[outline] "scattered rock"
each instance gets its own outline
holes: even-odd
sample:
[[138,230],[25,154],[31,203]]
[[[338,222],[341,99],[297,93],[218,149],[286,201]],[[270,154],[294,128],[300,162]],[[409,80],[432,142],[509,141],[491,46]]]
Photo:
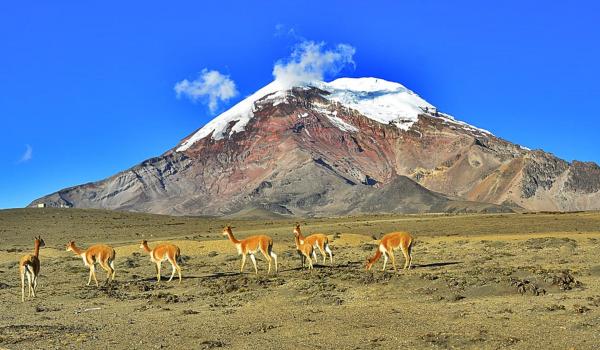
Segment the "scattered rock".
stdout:
[[582,314],[587,312],[591,310],[591,309],[585,306],[580,305],[576,304],[572,306],[574,307],[575,312],[580,313]]
[[582,288],[582,283],[574,278],[568,270],[564,271],[554,275],[549,276],[546,280],[552,284],[557,286],[564,291],[571,290],[574,288]]
[[524,279],[519,279],[512,277],[509,280],[510,285],[516,288],[519,293],[523,295],[524,294],[530,294],[535,296],[544,295],[546,294],[546,290],[540,287],[536,284],[528,280]]
[[226,346],[226,344],[221,341],[209,340],[207,340],[200,343],[200,349],[206,349],[221,348]]
[[551,305],[546,307],[545,309],[548,311],[555,311],[564,310],[566,309],[564,305],[554,304]]

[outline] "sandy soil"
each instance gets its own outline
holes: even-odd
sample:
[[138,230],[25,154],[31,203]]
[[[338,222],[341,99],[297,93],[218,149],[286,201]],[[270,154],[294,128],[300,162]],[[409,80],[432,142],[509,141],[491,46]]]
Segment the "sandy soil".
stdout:
[[[265,261],[259,257],[259,276],[254,275],[249,261],[243,274],[238,273],[240,260],[233,247],[219,232],[225,222],[209,218],[182,218],[98,211],[32,210],[0,211],[0,306],[4,311],[0,323],[0,349],[96,349],[100,348],[129,349],[182,348],[205,349],[231,348],[288,349],[399,349],[597,349],[600,345],[600,213],[437,216],[383,216],[304,220],[304,232],[326,232],[332,241],[334,265],[317,265],[315,271],[302,270],[293,245],[292,220],[239,220],[233,223],[237,237],[264,232],[274,236],[281,272],[267,277]],[[394,230],[411,230],[417,239],[413,252],[414,270],[381,272],[381,261],[369,272],[364,271],[364,260],[374,252],[380,234]],[[80,259],[63,249],[71,237],[84,247],[100,241],[114,245],[117,252],[116,282],[86,287],[87,271]],[[182,252],[183,283],[156,282],[150,258],[137,247],[142,238],[149,239],[151,246],[162,240],[180,245]],[[33,236],[42,233],[48,246],[41,251],[42,269],[36,298],[20,303],[20,283],[17,270],[18,258],[31,250]],[[163,263],[163,277],[169,278],[171,267]],[[105,278],[104,272],[98,272],[99,279]]]

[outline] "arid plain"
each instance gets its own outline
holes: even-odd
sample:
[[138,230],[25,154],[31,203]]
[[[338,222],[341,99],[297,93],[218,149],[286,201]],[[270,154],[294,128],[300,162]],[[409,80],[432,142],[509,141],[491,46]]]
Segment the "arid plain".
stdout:
[[[175,348],[210,349],[226,348],[289,349],[424,349],[598,349],[600,341],[600,212],[571,213],[430,215],[386,215],[300,220],[305,234],[319,232],[328,234],[334,254],[334,266],[318,263],[313,271],[301,269],[294,245],[293,224],[299,220],[276,218],[230,219],[178,217],[80,209],[18,209],[0,211],[0,349],[88,349],[109,348],[146,349]],[[259,276],[254,275],[250,261],[244,274],[239,273],[240,260],[232,244],[221,233],[223,226],[231,223],[238,238],[260,233],[273,236],[274,250],[279,256],[279,274],[266,275],[266,262],[258,255]],[[367,273],[363,262],[372,255],[382,234],[402,230],[414,234],[413,270],[381,273],[382,260]],[[70,239],[84,248],[95,243],[108,243],[116,249],[116,281],[110,285],[86,286],[88,271],[78,257],[64,249]],[[139,247],[140,240],[147,239],[151,247],[164,240],[181,246],[183,283],[163,281],[157,285],[151,260]],[[42,265],[37,298],[20,302],[19,257],[33,250],[33,236],[42,234],[47,246],[39,251]],[[163,278],[170,275],[170,266],[163,262]],[[99,268],[99,281],[107,276]]]

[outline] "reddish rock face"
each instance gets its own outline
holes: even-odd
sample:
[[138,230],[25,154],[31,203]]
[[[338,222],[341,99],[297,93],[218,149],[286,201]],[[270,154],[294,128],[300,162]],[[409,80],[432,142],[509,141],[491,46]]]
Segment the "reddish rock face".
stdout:
[[[210,135],[196,142],[184,151],[171,150],[162,155],[102,181],[66,189],[34,201],[32,205],[43,202],[49,205],[69,204],[78,207],[118,209],[175,214],[205,214],[216,215],[258,211],[300,215],[337,215],[368,212],[487,211],[504,211],[516,208],[535,210],[577,210],[600,209],[598,166],[592,163],[568,163],[542,151],[530,151],[459,122],[425,111],[406,132],[393,125],[384,125],[338,103],[324,98],[326,92],[314,89],[295,89],[282,101],[259,100],[255,105],[254,116],[242,131],[216,140]],[[225,131],[227,135],[235,123],[231,123]]]

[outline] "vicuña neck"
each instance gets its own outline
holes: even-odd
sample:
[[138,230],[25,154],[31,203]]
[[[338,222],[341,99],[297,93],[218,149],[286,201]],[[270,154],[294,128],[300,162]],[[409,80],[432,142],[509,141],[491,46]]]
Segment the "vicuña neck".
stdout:
[[40,241],[36,240],[34,242],[34,251],[33,255],[36,257],[39,257]]
[[83,252],[83,250],[73,244],[72,247],[72,251],[77,255],[81,255]]
[[300,240],[304,240],[304,236],[302,234],[300,229],[297,229],[298,237]]
[[381,257],[382,253],[380,250],[381,249],[378,249],[373,257],[369,259],[369,264],[373,264]]
[[151,250],[148,245],[147,242],[145,242],[141,245],[143,245],[143,248],[145,252],[150,253],[151,251]]
[[227,234],[230,241],[235,244],[239,244],[241,242],[235,238],[231,230],[230,230],[226,232],[228,233]]

